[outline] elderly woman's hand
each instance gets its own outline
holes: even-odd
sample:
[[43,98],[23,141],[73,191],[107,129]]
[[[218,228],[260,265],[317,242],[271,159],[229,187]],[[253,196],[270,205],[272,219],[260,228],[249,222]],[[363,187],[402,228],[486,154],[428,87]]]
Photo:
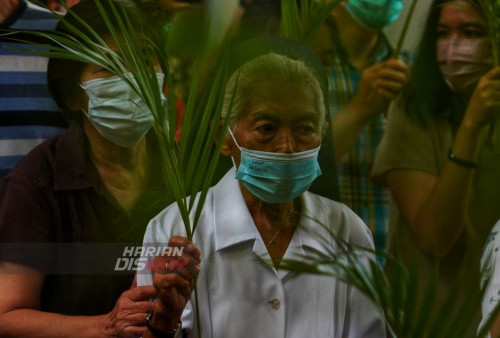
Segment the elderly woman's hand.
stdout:
[[175,328],[187,303],[194,288],[194,281],[200,270],[200,250],[195,247],[188,239],[181,237],[172,237],[167,246],[172,247],[183,248],[182,256],[178,257],[169,257],[165,262],[165,267],[160,270],[153,271],[153,284],[157,292],[158,301],[153,311],[153,316],[151,321],[154,327],[164,331],[170,331]]

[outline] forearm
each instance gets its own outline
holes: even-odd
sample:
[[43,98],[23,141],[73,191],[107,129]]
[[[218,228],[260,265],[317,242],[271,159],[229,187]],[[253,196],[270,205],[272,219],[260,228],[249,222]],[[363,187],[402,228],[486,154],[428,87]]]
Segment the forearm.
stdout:
[[53,313],[44,312],[31,309],[16,309],[0,315],[0,337],[45,337],[49,338],[60,337],[112,337],[112,331],[106,324],[106,315],[94,316],[70,316]]
[[[433,256],[441,257],[447,254],[457,243],[465,228],[475,169],[463,166],[448,160],[436,184],[427,198],[419,209],[412,225],[413,230],[416,234],[418,244],[423,251]],[[484,130],[464,123],[459,129],[452,146],[452,151],[458,158],[477,163],[482,147]]]
[[370,118],[360,114],[353,102],[339,111],[337,115],[332,118],[332,124],[336,161],[340,162],[353,147],[359,135],[364,127],[370,120]]

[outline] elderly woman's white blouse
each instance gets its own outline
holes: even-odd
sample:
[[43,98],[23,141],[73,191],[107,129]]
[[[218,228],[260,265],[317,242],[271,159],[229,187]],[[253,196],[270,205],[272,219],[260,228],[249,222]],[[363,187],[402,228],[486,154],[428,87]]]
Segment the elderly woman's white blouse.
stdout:
[[[295,337],[299,338],[310,337],[386,337],[383,316],[370,301],[351,286],[328,277],[304,274],[294,278],[291,273],[265,265],[262,260],[269,259],[268,252],[247,208],[232,168],[217,185],[210,189],[193,241],[201,251],[201,270],[198,281],[198,289],[203,337]],[[373,248],[373,242],[370,233],[360,219],[344,205],[307,192],[301,198],[303,213],[320,221],[341,238],[352,244]],[[143,244],[156,243],[166,244],[171,236],[186,236],[180,213],[174,203],[149,222]],[[284,258],[296,258],[300,255],[311,255],[311,249],[320,250],[319,236],[329,239],[330,235],[314,221],[302,216]],[[196,337],[196,323],[192,309],[195,294],[182,315],[183,327],[188,330],[190,337]],[[138,272],[138,285],[152,285],[151,272]]]

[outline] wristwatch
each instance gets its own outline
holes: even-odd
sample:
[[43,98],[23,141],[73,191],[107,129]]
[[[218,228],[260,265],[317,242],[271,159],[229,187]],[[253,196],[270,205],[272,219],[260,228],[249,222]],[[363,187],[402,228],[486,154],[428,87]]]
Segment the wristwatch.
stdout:
[[154,337],[161,338],[178,338],[182,337],[182,324],[180,320],[177,325],[177,326],[174,330],[170,331],[163,331],[156,328],[151,324],[151,320],[153,316],[153,312],[149,313],[146,319],[146,325],[148,329],[153,335]]

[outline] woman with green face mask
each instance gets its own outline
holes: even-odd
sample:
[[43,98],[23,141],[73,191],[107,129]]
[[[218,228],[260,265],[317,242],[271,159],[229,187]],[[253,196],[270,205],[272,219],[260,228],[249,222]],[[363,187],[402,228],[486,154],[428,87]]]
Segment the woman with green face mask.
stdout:
[[378,251],[386,251],[387,235],[387,220],[389,212],[389,201],[387,189],[376,186],[369,179],[376,149],[385,130],[386,114],[392,100],[397,96],[408,79],[411,56],[403,51],[399,60],[393,58],[393,48],[382,30],[397,19],[402,9],[402,0],[347,0],[339,3],[318,31],[312,43],[313,48],[321,58],[328,73],[330,84],[328,98],[335,153],[338,164],[341,201],[351,208],[370,228],[374,236],[375,246]]
[[[475,303],[467,307],[479,313],[479,265],[481,252],[489,232],[500,215],[497,196],[500,192],[500,157],[493,147],[490,125],[500,115],[500,69],[493,66],[488,23],[477,1],[434,1],[409,83],[400,101],[389,113],[387,128],[376,155],[373,176],[376,181],[389,187],[397,209],[393,208],[390,226],[392,249],[410,266],[416,266],[422,294],[429,292],[432,283],[437,284],[437,295],[431,316],[440,314],[444,300],[451,297],[458,310],[466,299]],[[477,327],[473,327],[464,336],[472,335]],[[452,292],[454,286],[459,288],[459,294]],[[431,280],[437,270],[436,282]]]
[[[140,336],[144,333],[146,316],[152,309],[153,303],[148,300],[155,295],[154,287],[148,286],[130,289],[134,281],[134,271],[116,272],[117,258],[123,256],[125,248],[140,244],[147,222],[170,202],[157,162],[158,150],[151,133],[153,118],[152,114],[131,87],[120,77],[99,66],[70,60],[51,58],[48,67],[48,82],[51,93],[61,109],[76,121],[70,130],[42,144],[30,153],[5,179],[0,186],[0,240],[0,336],[62,336],[71,337]],[[113,48],[114,43],[94,0],[83,0],[71,10],[84,21],[78,21],[71,13],[58,26],[56,31],[68,34],[77,40],[81,38],[64,23],[67,22],[86,32],[82,22],[89,26]],[[156,76],[159,90],[163,88],[164,76],[159,70]],[[129,18],[136,20],[138,15],[127,8]],[[110,15],[109,3],[102,0],[101,4]],[[131,74],[124,74],[132,81]]]
[[403,8],[403,0],[350,0],[345,3],[345,7],[353,17],[361,24],[370,29],[379,30],[388,26],[394,22],[399,16]]

